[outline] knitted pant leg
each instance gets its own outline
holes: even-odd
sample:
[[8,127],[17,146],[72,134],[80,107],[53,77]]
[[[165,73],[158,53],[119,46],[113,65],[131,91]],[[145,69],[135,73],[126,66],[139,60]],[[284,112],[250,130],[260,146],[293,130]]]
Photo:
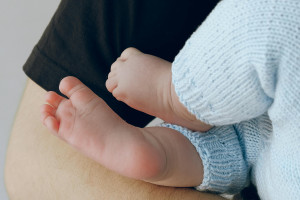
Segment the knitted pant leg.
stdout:
[[215,127],[205,133],[199,132],[195,132],[183,127],[166,123],[164,123],[160,126],[173,129],[183,134],[195,147],[203,163],[204,169],[204,177],[201,185],[197,186],[196,189],[203,191],[209,191],[219,193],[235,194],[242,190],[249,182],[248,171],[249,173],[248,165],[244,158],[243,152],[239,141],[233,126],[227,126]]

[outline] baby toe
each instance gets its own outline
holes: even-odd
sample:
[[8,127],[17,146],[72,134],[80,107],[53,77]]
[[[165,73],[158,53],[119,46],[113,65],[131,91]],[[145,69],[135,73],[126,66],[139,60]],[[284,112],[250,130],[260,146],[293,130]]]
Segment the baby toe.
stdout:
[[61,92],[69,98],[74,106],[84,106],[93,100],[93,99],[99,97],[91,90],[79,80],[77,78],[73,77],[65,77],[61,82],[59,88]]
[[57,108],[62,101],[62,100],[66,99],[62,97],[56,93],[52,91],[48,92],[47,91],[45,98],[47,103],[54,107],[55,108]]
[[47,113],[54,116],[56,111],[56,108],[51,105],[47,104],[43,104],[41,107],[41,113]]

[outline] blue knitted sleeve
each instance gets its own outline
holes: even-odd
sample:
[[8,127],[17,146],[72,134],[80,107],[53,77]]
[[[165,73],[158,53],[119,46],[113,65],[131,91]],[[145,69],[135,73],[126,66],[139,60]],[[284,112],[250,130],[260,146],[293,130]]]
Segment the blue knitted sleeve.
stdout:
[[[172,80],[177,94],[180,100],[188,109],[192,113],[200,120],[209,124],[216,125],[223,125],[236,123],[254,118],[266,112],[273,101],[274,96],[277,71],[276,67],[280,61],[280,53],[281,43],[274,43],[272,36],[272,31],[273,23],[271,19],[271,15],[263,9],[257,9],[262,7],[262,1],[252,0],[226,0],[220,2],[200,27],[196,31],[186,43],[184,47],[176,57],[172,65]],[[276,44],[276,48],[272,47]]]
[[[222,0],[204,22],[189,39],[172,64],[172,80],[177,94],[181,103],[200,120],[213,125],[220,126],[238,123],[236,129],[244,136],[246,148],[248,152],[254,148],[246,143],[255,129],[270,132],[263,137],[258,137],[262,145],[251,158],[252,168],[252,178],[255,182],[261,199],[299,199],[300,193],[300,93],[300,0]],[[260,118],[264,113],[268,114],[272,129],[260,122],[267,121]],[[251,120],[256,118],[261,119],[256,122]],[[257,123],[262,128],[257,129]]]

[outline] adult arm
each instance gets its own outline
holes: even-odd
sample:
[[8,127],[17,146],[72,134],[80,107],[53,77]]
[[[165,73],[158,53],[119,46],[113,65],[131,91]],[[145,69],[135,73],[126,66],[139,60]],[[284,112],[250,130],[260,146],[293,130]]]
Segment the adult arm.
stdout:
[[10,138],[5,169],[5,182],[8,193],[11,200],[20,199],[70,199],[74,200],[79,199],[176,199],[194,199],[217,200],[224,199],[215,195],[202,193],[188,188],[177,188],[156,186],[151,184],[126,178],[109,171],[93,161],[85,157],[60,140],[50,134],[42,125],[39,118],[39,105],[43,104],[44,96],[46,92],[29,79],[18,110]]

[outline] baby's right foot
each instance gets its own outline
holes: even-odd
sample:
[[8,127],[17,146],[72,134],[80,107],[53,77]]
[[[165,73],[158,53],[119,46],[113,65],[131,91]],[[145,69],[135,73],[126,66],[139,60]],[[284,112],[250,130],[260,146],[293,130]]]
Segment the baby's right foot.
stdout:
[[106,83],[107,89],[113,94],[115,98],[138,110],[160,118],[167,122],[183,126],[193,130],[204,131],[208,130],[212,127],[196,119],[196,117],[190,113],[188,111],[179,101],[172,84],[171,71],[171,63],[167,61],[151,55],[145,54],[133,48],[129,48],[123,51],[122,55],[118,58],[116,62],[112,64],[111,70]]
[[110,109],[106,103],[76,78],[72,77],[65,77],[60,84],[60,91],[70,98],[68,99],[64,98],[53,92],[48,92],[46,98],[47,104],[43,105],[41,113],[42,120],[45,126],[53,133],[68,143],[87,156],[106,167],[123,175],[133,178],[145,180],[154,177],[164,169],[165,161],[164,153],[157,146],[153,139],[149,142],[148,137],[144,137],[143,130],[132,126],[123,121],[119,116]]

